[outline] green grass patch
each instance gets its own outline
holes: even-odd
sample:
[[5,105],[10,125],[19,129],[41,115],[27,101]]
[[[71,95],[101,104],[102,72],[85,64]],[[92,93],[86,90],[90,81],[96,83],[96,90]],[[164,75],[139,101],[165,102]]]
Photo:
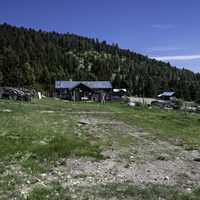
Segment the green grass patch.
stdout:
[[[102,159],[101,150],[98,144],[94,145],[91,144],[89,139],[85,135],[79,136],[77,135],[75,130],[77,125],[76,116],[66,113],[65,110],[72,106],[70,104],[59,101],[61,105],[58,106],[58,101],[49,99],[42,101],[34,101],[31,103],[27,103],[8,101],[0,101],[0,159],[5,161],[20,162],[26,168],[31,170],[31,172],[38,172],[47,170],[51,163],[55,162],[59,158],[71,155],[78,156],[84,156],[93,157],[96,159]],[[40,111],[48,111],[53,109],[56,113],[43,113]],[[3,112],[4,109],[8,109],[12,112]]]
[[140,186],[121,184],[109,184],[111,185],[102,186],[95,189],[98,191],[97,195],[104,199],[109,199],[113,198],[122,199],[143,200],[158,200],[162,199],[169,200],[200,200],[200,190],[198,189],[197,189],[190,193],[186,193],[179,191],[174,188],[169,186],[155,185],[150,184],[142,187]]
[[46,158],[47,160],[50,159],[50,160],[53,159],[60,157],[71,155],[73,154],[77,156],[88,156],[98,158],[102,158],[99,147],[96,144],[95,146],[90,144],[89,142],[83,139],[77,137],[73,135],[70,135],[66,136],[62,136],[53,138],[48,144],[37,145],[32,148],[31,151],[35,156],[36,154],[38,158],[42,158],[42,159]]
[[54,137],[49,143],[45,144],[36,144],[32,146],[29,147],[29,151],[30,155],[27,159],[22,162],[22,165],[29,171],[33,174],[38,173],[44,172],[56,162],[60,158],[66,157],[70,155],[71,156],[75,156],[92,157],[96,159],[103,159],[103,157],[101,154],[101,150],[98,145],[91,145],[87,140],[83,139],[80,138],[72,134],[71,135]]
[[55,185],[48,188],[49,187],[35,187],[28,197],[25,199],[30,200],[45,200],[43,199],[50,200],[60,200],[62,199],[67,200],[71,200],[70,194],[69,190],[64,190],[59,184],[55,184]]
[[200,114],[192,113],[184,113],[180,111],[156,109],[151,109],[145,108],[139,107],[141,108],[129,108],[129,110],[125,109],[127,112],[118,115],[120,119],[129,124],[135,127],[142,127],[146,131],[161,139],[175,141],[175,139],[182,139],[185,143],[190,145],[196,148],[200,148]]

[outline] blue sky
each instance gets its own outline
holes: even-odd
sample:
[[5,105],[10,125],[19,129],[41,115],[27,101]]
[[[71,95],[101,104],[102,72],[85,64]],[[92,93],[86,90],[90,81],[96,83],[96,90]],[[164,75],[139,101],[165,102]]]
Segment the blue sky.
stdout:
[[22,0],[1,0],[0,9],[0,23],[6,22],[13,25],[42,29],[47,31],[68,32],[101,39],[105,40],[109,43],[118,43],[120,47],[132,50],[149,56],[158,59],[163,60],[179,67],[184,67],[192,70],[196,72],[200,72],[200,28],[199,24],[200,18],[200,0],[109,0]]

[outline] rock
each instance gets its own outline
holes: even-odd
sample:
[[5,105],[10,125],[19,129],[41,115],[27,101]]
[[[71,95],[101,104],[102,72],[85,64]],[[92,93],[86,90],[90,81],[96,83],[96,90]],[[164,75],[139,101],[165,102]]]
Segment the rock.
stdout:
[[87,125],[91,123],[87,120],[82,119],[82,121],[81,119],[78,123],[83,125]]
[[73,180],[72,183],[72,185],[79,185],[80,183],[81,182],[77,180]]
[[45,145],[48,143],[42,140],[38,142],[40,143],[38,144]]
[[159,197],[158,200],[167,200],[161,197]]
[[78,196],[76,194],[72,194],[71,197],[72,199],[76,199]]
[[139,132],[144,132],[144,129],[143,128],[139,128],[138,131]]
[[178,146],[184,146],[184,141],[182,139],[178,138],[176,139],[175,140],[175,145]]
[[58,163],[61,165],[65,165],[66,164],[65,160],[62,160]]
[[0,111],[4,112],[12,112],[12,110],[8,109],[4,109]]
[[55,112],[56,111],[48,110],[42,110],[44,111],[40,111],[40,113],[47,113],[48,114],[49,113],[50,114]]
[[130,102],[129,101],[128,106],[133,107],[137,106],[136,105],[136,103],[134,102]]
[[92,183],[94,179],[94,178],[90,176],[88,178],[87,176],[87,180],[90,182],[88,183]]
[[44,173],[40,175],[40,176],[44,178],[48,175]]
[[61,187],[64,189],[65,189],[69,186],[68,185],[65,181],[64,183],[61,183]]
[[124,168],[129,168],[130,165],[128,163],[124,165]]
[[129,162],[135,162],[135,157],[134,156],[130,156],[129,160],[131,161]]
[[200,162],[200,157],[198,157],[196,158],[192,159],[197,162]]
[[192,151],[196,149],[192,146],[190,145],[185,145],[184,148],[186,151]]
[[169,179],[168,175],[167,177],[166,175],[164,178],[165,181],[168,181]]
[[192,189],[191,188],[187,188],[186,191],[190,193],[192,192]]
[[123,186],[118,186],[116,189],[117,192],[119,192],[123,193],[125,190],[126,192],[127,186],[125,186],[121,185]]
[[[200,152],[198,150],[195,150],[191,151],[191,157],[194,159],[192,160],[198,161],[199,158],[200,160]],[[195,160],[196,159],[198,160]]]
[[57,196],[59,196],[59,193],[57,192],[54,194]]
[[157,160],[166,160],[166,157],[163,155],[159,155],[157,158]]

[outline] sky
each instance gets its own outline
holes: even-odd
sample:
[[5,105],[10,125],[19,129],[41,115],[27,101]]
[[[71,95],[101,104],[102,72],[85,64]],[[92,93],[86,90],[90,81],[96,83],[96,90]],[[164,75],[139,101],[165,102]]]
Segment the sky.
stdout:
[[200,28],[199,24],[200,20],[200,0],[56,0],[0,0],[0,23],[7,23],[13,25],[45,30],[46,31],[54,31],[62,33],[70,32],[80,35],[107,41],[109,43],[118,43],[121,48],[131,50],[165,62],[169,62],[174,66],[190,69],[196,72],[200,72]]

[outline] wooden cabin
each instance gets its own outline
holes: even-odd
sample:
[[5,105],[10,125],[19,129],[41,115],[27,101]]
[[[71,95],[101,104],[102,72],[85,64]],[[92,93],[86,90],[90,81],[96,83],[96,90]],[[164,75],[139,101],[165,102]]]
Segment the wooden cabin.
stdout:
[[56,81],[55,84],[56,96],[60,98],[68,100],[81,101],[101,101],[110,100],[111,96],[110,95],[112,91],[112,85],[110,81]]

